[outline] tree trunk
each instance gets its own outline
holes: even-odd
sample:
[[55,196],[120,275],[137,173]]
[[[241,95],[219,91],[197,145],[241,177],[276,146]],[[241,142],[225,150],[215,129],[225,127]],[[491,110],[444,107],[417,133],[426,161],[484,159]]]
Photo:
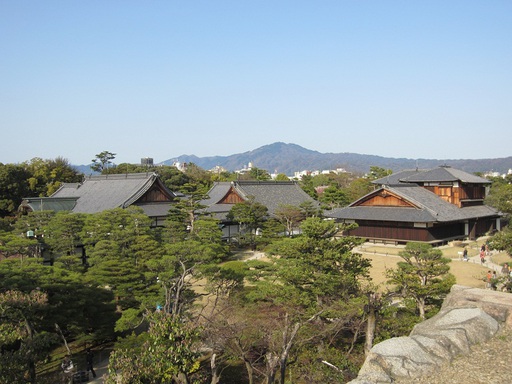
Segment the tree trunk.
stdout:
[[291,348],[295,339],[295,337],[301,325],[300,323],[295,323],[290,335],[288,335],[288,328],[289,330],[288,323],[283,333],[283,349],[280,358],[280,384],[285,384],[285,377],[287,364],[287,360]]
[[216,364],[216,355],[214,352],[210,360],[211,372],[212,379],[211,377],[211,384],[218,384],[220,381],[220,376],[218,372],[218,368]]
[[423,320],[425,320],[425,297],[424,299],[423,297],[418,299],[418,307],[420,318]]
[[190,384],[189,378],[187,377],[189,376],[182,372],[181,372],[177,374],[176,379],[177,383],[182,384]]
[[276,370],[277,372],[277,368],[279,361],[279,357],[275,356],[270,352],[269,351],[266,355],[266,361],[267,371],[266,375],[267,379],[266,384],[273,384],[275,380]]
[[36,366],[35,362],[31,359],[28,364],[29,375],[30,379],[30,383],[33,384],[37,383],[36,370]]
[[376,318],[375,299],[376,301],[375,294],[369,294],[368,313],[365,341],[365,355],[367,356],[373,346],[373,341],[375,336],[376,322]]
[[254,374],[254,370],[252,366],[249,361],[245,359],[244,361],[246,369],[248,376],[248,380],[249,384],[254,384],[254,380],[253,376]]

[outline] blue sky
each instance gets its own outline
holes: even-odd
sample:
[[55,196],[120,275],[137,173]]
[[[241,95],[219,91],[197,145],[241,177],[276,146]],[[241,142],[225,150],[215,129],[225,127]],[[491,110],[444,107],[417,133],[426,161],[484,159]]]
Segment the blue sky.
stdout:
[[139,162],[141,157],[153,157],[156,163],[188,153],[200,156],[227,155],[244,152],[278,141],[293,143],[321,152],[350,152],[400,158],[474,159],[512,156],[512,1],[388,1],[384,0],[290,1],[169,1],[52,1],[0,0],[0,163],[18,163],[37,157],[48,159],[64,156],[73,164],[87,164],[104,149],[117,154],[115,162]]

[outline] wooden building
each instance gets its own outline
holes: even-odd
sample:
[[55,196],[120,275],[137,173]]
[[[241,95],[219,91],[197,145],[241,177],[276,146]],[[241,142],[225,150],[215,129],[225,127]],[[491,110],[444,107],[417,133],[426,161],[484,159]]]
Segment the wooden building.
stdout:
[[223,237],[229,239],[238,233],[240,229],[238,223],[231,222],[226,218],[228,213],[235,204],[247,201],[251,196],[257,202],[267,207],[269,216],[272,216],[280,206],[287,205],[298,206],[305,202],[310,202],[314,207],[318,207],[318,203],[311,197],[301,189],[297,182],[291,181],[236,181],[232,182],[216,182],[208,193],[209,198],[200,202],[206,207],[203,212],[211,215],[221,221],[223,230]]
[[19,208],[24,212],[46,210],[60,211],[65,210],[80,213],[95,213],[114,208],[125,208],[132,205],[140,207],[153,221],[152,226],[161,226],[166,218],[172,202],[176,199],[177,195],[166,187],[156,173],[137,173],[133,174],[112,174],[88,176],[80,183],[65,183],[50,197],[35,197],[25,198]]
[[428,170],[406,170],[372,182],[380,187],[346,207],[325,212],[326,216],[345,223],[357,223],[359,227],[349,233],[373,241],[400,243],[415,241],[440,244],[456,239],[472,239],[500,229],[501,213],[483,203],[490,181],[468,173],[445,166]]

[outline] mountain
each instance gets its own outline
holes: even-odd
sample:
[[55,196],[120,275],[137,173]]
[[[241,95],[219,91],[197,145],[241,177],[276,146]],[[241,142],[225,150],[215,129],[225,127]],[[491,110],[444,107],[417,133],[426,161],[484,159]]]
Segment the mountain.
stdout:
[[88,164],[90,165],[73,165],[73,168],[80,173],[84,174],[85,175],[89,175],[97,173],[92,170],[91,167],[92,164]]
[[345,153],[324,153],[304,148],[299,145],[277,142],[247,152],[225,156],[199,157],[192,155],[182,155],[165,161],[160,164],[171,165],[177,160],[183,163],[193,163],[204,169],[211,169],[219,165],[230,171],[240,170],[251,162],[255,167],[266,170],[271,173],[276,171],[293,177],[295,171],[310,170],[323,170],[343,168],[350,172],[359,173],[367,173],[372,165],[395,171],[406,169],[423,168],[431,168],[441,165],[448,165],[470,173],[495,171],[505,173],[512,168],[512,157],[489,159],[419,159],[393,158],[344,152]]

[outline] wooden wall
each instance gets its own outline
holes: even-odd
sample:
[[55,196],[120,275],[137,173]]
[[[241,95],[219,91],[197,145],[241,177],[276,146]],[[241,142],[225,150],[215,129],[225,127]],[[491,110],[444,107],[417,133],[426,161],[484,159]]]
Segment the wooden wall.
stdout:
[[413,207],[413,205],[400,197],[388,191],[384,190],[379,193],[375,195],[369,196],[368,199],[361,201],[357,206],[392,206],[409,207]]
[[233,188],[232,186],[224,198],[219,201],[219,204],[235,204],[240,203],[244,201],[236,192]]
[[162,190],[158,185],[153,185],[137,202],[141,203],[160,202],[168,202],[172,201],[172,200],[167,193]]
[[465,237],[464,232],[464,223],[453,223],[445,225],[441,225],[428,228],[415,228],[412,223],[406,223],[367,221],[358,221],[359,227],[353,230],[348,234],[369,239],[385,240],[403,243],[412,241],[425,242],[440,242],[444,240],[457,237],[461,238]]
[[465,184],[460,187],[448,186],[449,185],[429,186],[424,187],[430,191],[436,194],[442,198],[446,201],[460,207],[468,205],[464,200],[478,200],[482,204],[481,200],[485,199],[485,186],[477,185]]

